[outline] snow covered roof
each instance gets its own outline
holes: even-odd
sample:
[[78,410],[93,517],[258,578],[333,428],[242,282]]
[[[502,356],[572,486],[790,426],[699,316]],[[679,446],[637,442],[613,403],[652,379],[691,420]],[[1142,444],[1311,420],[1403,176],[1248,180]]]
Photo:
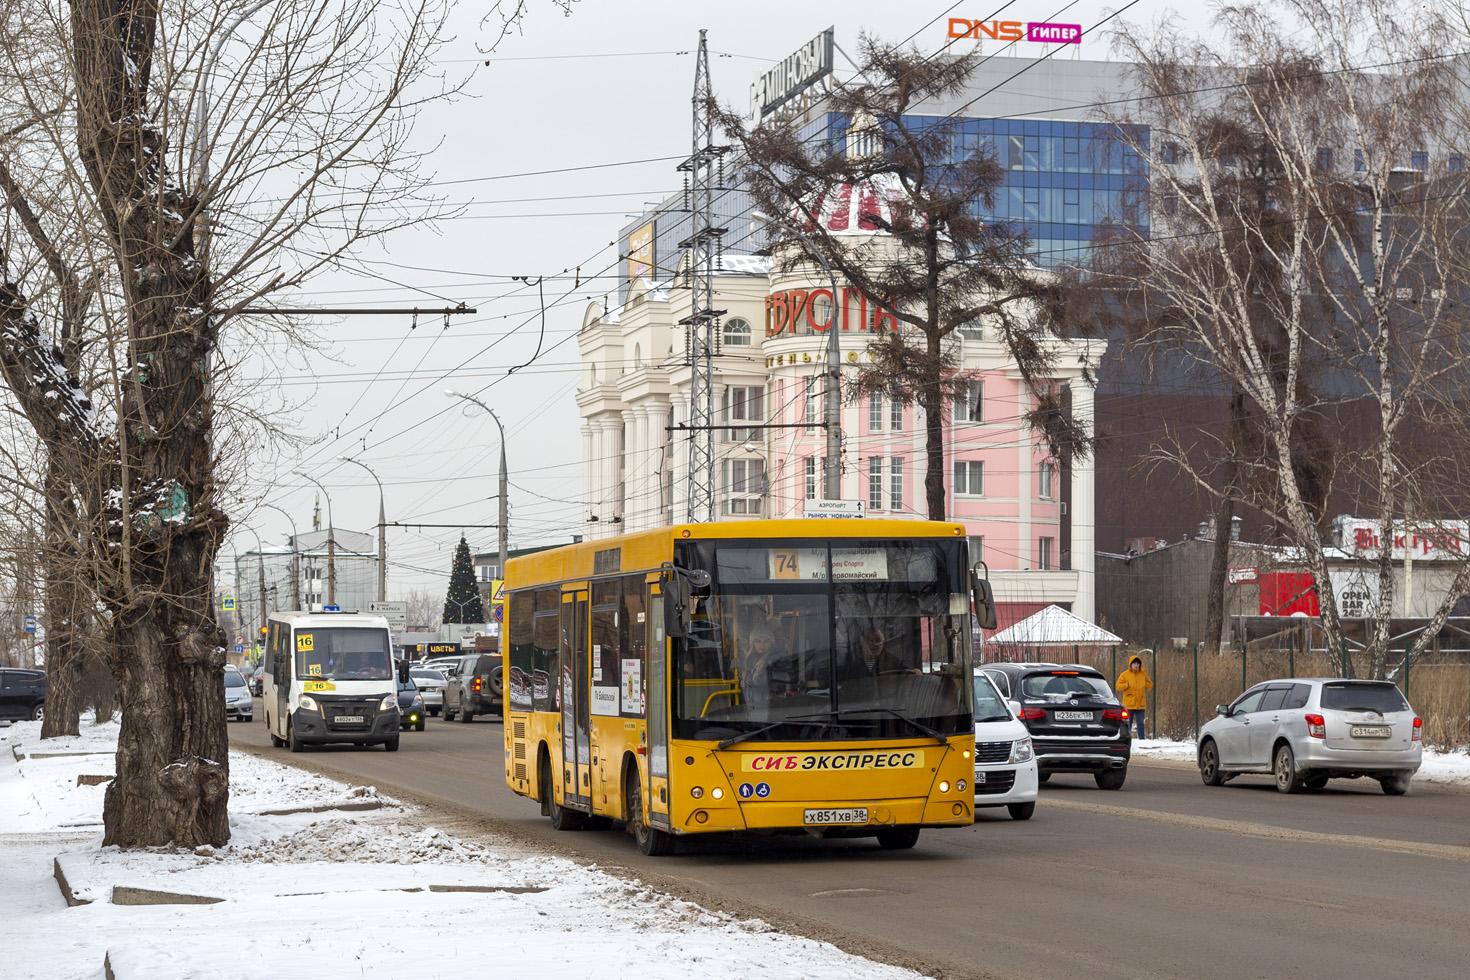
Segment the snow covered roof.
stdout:
[[723,254],[719,257],[716,267],[716,272],[722,272],[753,276],[764,276],[769,274],[771,266],[771,258],[767,256],[741,255],[734,254]]
[[1057,644],[1111,644],[1124,642],[1120,637],[1055,605],[1049,605],[1031,616],[989,637],[986,643],[993,644],[1032,645]]

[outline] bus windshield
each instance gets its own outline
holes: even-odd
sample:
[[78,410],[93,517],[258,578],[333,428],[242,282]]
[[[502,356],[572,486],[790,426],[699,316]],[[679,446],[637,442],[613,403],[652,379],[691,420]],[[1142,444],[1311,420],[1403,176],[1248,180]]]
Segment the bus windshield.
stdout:
[[675,563],[711,572],[711,586],[697,591],[692,634],[675,642],[674,709],[675,737],[722,740],[763,730],[765,740],[815,740],[961,734],[972,731],[969,606],[959,541],[803,541],[683,542]]
[[327,680],[391,680],[393,675],[388,631],[379,628],[327,627],[314,627],[307,629],[298,629],[295,635],[295,665],[297,677]]

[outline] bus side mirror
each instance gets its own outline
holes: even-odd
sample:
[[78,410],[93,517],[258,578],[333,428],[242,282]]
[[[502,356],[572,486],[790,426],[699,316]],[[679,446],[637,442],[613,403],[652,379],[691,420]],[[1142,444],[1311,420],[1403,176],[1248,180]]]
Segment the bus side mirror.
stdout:
[[673,572],[665,581],[663,587],[663,603],[665,635],[672,638],[684,637],[690,633],[692,626],[692,600],[690,582],[683,576]]
[[991,631],[997,629],[997,618],[993,593],[990,582],[975,568],[971,573],[972,600],[977,624],[983,630]]

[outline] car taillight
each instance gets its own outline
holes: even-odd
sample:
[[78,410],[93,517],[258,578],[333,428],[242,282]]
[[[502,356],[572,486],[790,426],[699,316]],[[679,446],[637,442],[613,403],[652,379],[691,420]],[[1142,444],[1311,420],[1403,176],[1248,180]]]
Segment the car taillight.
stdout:
[[1103,720],[1119,721],[1127,718],[1127,712],[1121,709],[1107,708],[1102,711],[1102,716]]
[[1032,708],[1022,707],[1020,717],[1022,720],[1045,719],[1045,710],[1040,708]]
[[476,677],[472,680],[471,687],[472,691],[477,693],[481,691],[482,687],[482,683],[481,678]]
[[1307,714],[1304,719],[1308,727],[1309,736],[1317,738],[1325,739],[1325,720],[1323,716],[1316,714]]
[[1412,741],[1422,741],[1422,718],[1415,716],[1413,723]]

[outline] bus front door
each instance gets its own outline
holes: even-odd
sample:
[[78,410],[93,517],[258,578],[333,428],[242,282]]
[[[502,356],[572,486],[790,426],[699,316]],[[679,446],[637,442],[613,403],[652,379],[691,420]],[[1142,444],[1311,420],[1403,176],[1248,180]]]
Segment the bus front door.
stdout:
[[563,592],[561,612],[561,686],[562,777],[564,804],[590,811],[590,728],[588,634],[588,592],[584,590]]

